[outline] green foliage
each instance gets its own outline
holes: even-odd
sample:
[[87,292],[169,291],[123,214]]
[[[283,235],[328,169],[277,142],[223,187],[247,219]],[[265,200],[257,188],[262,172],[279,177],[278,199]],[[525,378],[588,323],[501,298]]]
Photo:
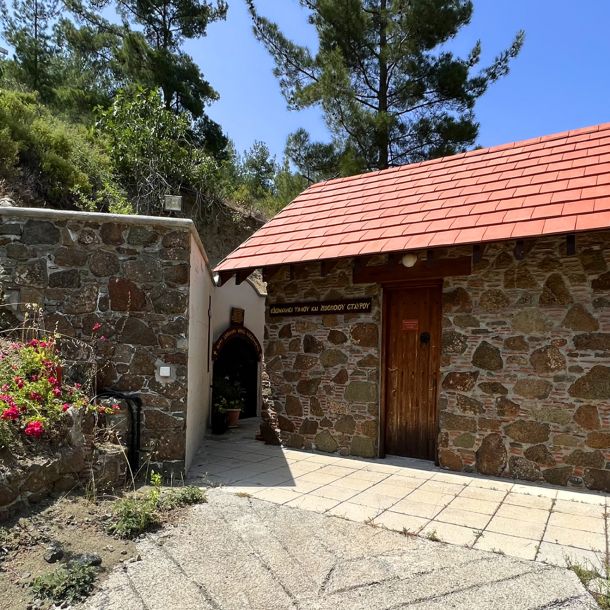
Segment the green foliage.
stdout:
[[142,495],[135,494],[121,499],[115,503],[112,521],[108,528],[109,532],[123,538],[133,539],[143,533],[159,526],[161,522],[161,512],[189,505],[206,502],[205,493],[196,487],[190,486],[170,490],[163,492],[161,487],[162,483],[161,474],[152,472],[151,481],[152,488]]
[[309,12],[309,20],[316,30],[319,44],[315,53],[289,40],[272,21],[259,15],[252,0],[248,0],[255,33],[273,57],[281,88],[290,108],[301,109],[316,105],[322,108],[329,128],[333,134],[333,149],[301,141],[303,162],[291,155],[298,167],[310,167],[306,175],[320,171],[327,175],[328,168],[318,168],[318,160],[327,155],[335,173],[353,172],[358,166],[368,169],[379,169],[461,151],[474,143],[479,128],[473,113],[474,103],[492,83],[508,73],[510,60],[518,55],[525,37],[521,31],[507,50],[499,54],[489,66],[480,69],[481,44],[477,43],[466,58],[456,57],[446,46],[471,19],[473,8],[472,0],[299,0]]
[[186,486],[186,487],[175,489],[162,496],[160,500],[160,507],[164,510],[170,510],[181,507],[208,502],[207,501],[205,494],[201,489],[195,486]]
[[115,504],[112,523],[108,527],[109,532],[121,538],[133,539],[143,533],[152,529],[160,524],[160,517],[157,509],[158,497],[155,497],[152,491],[144,497],[133,496],[119,499]]
[[214,409],[221,413],[235,409],[243,410],[245,399],[245,391],[237,379],[232,379],[227,376],[222,378],[218,378],[214,380],[213,394],[214,396]]
[[94,567],[75,562],[71,562],[50,573],[35,578],[30,585],[33,593],[37,597],[51,600],[57,603],[74,603],[85,599],[91,591],[98,572]]
[[308,180],[303,176],[292,171],[286,157],[280,166],[271,155],[267,146],[261,142],[255,142],[253,146],[242,156],[237,155],[234,150],[229,149],[230,157],[222,166],[225,191],[229,198],[247,208],[257,209],[267,217],[273,216],[307,187]]
[[114,181],[112,164],[105,143],[84,127],[67,123],[57,118],[44,106],[39,103],[34,95],[9,91],[0,91],[0,131],[2,135],[0,147],[0,177],[12,178],[19,176],[36,183],[38,195],[53,207],[76,207],[87,210],[104,210],[123,201]]
[[60,12],[58,0],[13,0],[10,9],[4,0],[0,4],[0,23],[2,27],[2,36],[15,50],[14,68],[15,76],[31,90],[39,93],[44,100],[52,96],[52,73],[51,68],[55,51],[55,47],[53,43],[53,25]]
[[190,141],[190,116],[186,113],[176,113],[166,109],[158,92],[134,87],[118,91],[111,107],[101,113],[97,128],[108,141],[112,151],[116,175],[136,213],[155,214],[162,210],[162,202],[165,194],[175,194],[185,191],[193,197],[198,208],[217,200],[220,180],[220,169],[213,158],[200,149],[193,146]]

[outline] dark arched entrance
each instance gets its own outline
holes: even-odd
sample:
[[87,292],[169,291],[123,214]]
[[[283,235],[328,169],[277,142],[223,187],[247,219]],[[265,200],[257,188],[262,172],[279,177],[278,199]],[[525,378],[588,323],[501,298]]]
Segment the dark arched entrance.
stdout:
[[243,327],[231,327],[224,332],[214,345],[212,357],[214,361],[213,374],[213,388],[217,387],[219,381],[228,378],[229,382],[238,382],[245,392],[245,406],[240,418],[257,417],[258,395],[258,385],[259,369],[258,364],[261,358],[261,348],[258,341],[251,331]]

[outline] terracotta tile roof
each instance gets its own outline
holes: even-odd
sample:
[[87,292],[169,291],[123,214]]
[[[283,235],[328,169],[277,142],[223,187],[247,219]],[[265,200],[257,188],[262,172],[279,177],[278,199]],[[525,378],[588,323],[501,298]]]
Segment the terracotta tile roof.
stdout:
[[311,186],[218,265],[217,271],[229,271],[308,261],[510,239],[605,228],[610,228],[610,123],[599,125],[385,170],[322,182]]

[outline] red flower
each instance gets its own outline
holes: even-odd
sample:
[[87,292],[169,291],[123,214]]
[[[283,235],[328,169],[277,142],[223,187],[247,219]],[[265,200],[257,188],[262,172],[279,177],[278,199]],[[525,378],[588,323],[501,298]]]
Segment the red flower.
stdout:
[[119,404],[114,404],[111,406],[113,410],[117,411],[121,408]]
[[9,390],[10,388],[8,384],[3,384],[0,389],[4,392],[10,391]]
[[27,345],[31,347],[38,347],[39,343],[40,342],[36,339],[31,339],[28,343]]
[[48,378],[48,382],[52,385],[54,386],[58,384],[58,381],[56,377],[51,376]]
[[61,396],[62,392],[60,388],[58,387],[54,387],[52,390],[53,395],[57,397]]
[[99,322],[95,322],[92,328],[92,332],[95,332],[101,328],[102,326]]
[[24,387],[24,381],[21,377],[17,376],[14,379],[14,381],[18,388],[21,389]]
[[62,411],[65,412],[71,407],[71,404],[67,403],[64,403],[62,406]]
[[40,438],[45,431],[43,426],[40,421],[32,421],[27,424],[23,432],[28,436],[36,438]]
[[103,342],[107,340],[107,338],[103,335],[102,334],[99,338],[100,341]]
[[15,406],[11,406],[3,411],[0,417],[5,420],[13,420],[13,421],[18,419],[20,415],[19,409]]
[[44,400],[41,394],[37,392],[32,391],[31,393],[30,391],[30,398],[35,401],[41,402]]

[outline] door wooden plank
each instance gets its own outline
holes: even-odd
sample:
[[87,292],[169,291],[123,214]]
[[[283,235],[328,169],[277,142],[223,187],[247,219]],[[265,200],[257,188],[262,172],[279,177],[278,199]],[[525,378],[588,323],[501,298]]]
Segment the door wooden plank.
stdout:
[[[384,320],[386,341],[385,350],[385,418],[385,453],[430,459],[434,459],[437,433],[436,399],[439,358],[441,314],[440,283],[424,286],[388,289],[384,292],[385,310]],[[423,340],[422,333],[428,333],[429,341]]]

